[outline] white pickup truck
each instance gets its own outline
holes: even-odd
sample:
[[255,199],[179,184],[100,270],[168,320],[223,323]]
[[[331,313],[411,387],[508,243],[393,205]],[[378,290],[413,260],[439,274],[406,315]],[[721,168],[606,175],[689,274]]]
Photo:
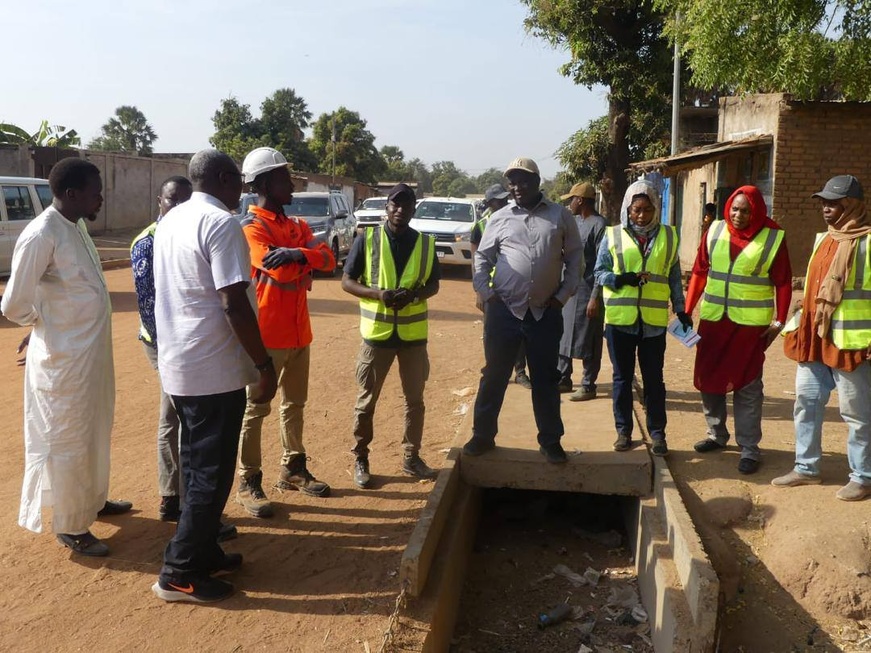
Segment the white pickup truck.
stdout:
[[415,216],[410,222],[410,226],[418,231],[435,237],[436,254],[441,264],[460,265],[467,266],[471,271],[472,253],[470,238],[471,230],[480,217],[474,199],[439,197],[429,197],[418,201]]

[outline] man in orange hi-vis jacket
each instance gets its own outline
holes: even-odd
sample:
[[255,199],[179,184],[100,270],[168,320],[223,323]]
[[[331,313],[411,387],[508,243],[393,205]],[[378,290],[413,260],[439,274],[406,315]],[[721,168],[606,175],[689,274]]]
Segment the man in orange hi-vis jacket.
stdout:
[[[241,223],[249,245],[258,306],[258,320],[262,338],[278,374],[278,391],[280,398],[280,436],[283,449],[280,476],[274,487],[283,490],[297,490],[312,496],[327,497],[331,488],[317,479],[307,469],[307,458],[302,439],[303,427],[303,412],[308,392],[310,346],[312,334],[306,294],[311,286],[312,270],[328,272],[334,270],[336,262],[329,246],[315,239],[306,221],[285,215],[285,209],[292,201],[294,187],[285,157],[274,148],[260,147],[246,155],[242,168],[244,179],[259,196]],[[262,488],[261,447],[261,430],[264,417],[270,413],[270,403],[256,404],[248,400],[240,437],[239,484],[236,499],[253,517],[270,517],[274,511]]]

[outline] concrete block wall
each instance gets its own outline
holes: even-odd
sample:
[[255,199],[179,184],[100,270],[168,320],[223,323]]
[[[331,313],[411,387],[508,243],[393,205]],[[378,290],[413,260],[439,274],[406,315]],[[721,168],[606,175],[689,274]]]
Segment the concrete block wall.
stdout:
[[871,103],[843,102],[789,102],[782,103],[779,114],[779,126],[775,150],[774,167],[773,218],[785,228],[794,276],[804,276],[816,233],[825,231],[818,200],[811,199],[812,194],[821,189],[829,178],[838,174],[853,174],[861,181],[868,194],[871,189]]

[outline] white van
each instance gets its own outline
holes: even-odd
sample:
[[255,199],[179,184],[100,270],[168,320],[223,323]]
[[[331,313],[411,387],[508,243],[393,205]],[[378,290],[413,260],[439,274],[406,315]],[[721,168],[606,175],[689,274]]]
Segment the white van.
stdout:
[[0,203],[0,275],[9,275],[11,271],[12,254],[19,235],[30,222],[53,202],[48,181],[44,179],[21,177],[0,177],[0,195],[3,199]]

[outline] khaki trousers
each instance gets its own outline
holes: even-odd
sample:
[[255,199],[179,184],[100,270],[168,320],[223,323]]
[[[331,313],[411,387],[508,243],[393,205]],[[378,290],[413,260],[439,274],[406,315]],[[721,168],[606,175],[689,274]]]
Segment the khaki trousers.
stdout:
[[375,408],[385,380],[394,360],[398,358],[400,379],[405,400],[405,426],[402,444],[406,458],[419,452],[422,439],[425,413],[424,396],[425,385],[429,375],[429,365],[426,343],[397,348],[373,347],[362,341],[356,365],[356,377],[358,388],[353,428],[356,444],[352,451],[360,458],[368,458],[369,446],[373,438],[373,420]]
[[[283,451],[280,464],[286,466],[296,457],[305,454],[302,438],[304,421],[303,412],[307,400],[310,359],[310,347],[279,349],[267,349],[277,373],[279,405],[279,432]],[[255,404],[250,401],[250,387],[240,436],[239,477],[248,478],[261,471],[261,435],[263,419],[271,413],[271,403]]]

